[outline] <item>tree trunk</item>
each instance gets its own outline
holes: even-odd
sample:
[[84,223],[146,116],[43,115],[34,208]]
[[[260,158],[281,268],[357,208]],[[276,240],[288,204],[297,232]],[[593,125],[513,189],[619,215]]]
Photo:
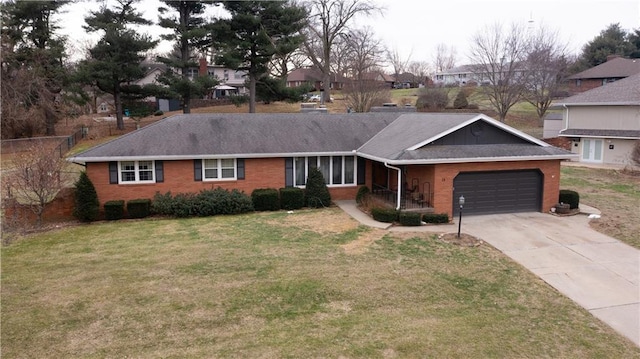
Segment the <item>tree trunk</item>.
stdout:
[[249,113],[255,113],[256,111],[256,78],[254,74],[249,74]]
[[124,130],[124,125],[123,112],[121,96],[120,91],[118,86],[117,85],[115,86],[113,95],[114,97],[114,101],[116,112],[116,125],[117,129],[122,130]]

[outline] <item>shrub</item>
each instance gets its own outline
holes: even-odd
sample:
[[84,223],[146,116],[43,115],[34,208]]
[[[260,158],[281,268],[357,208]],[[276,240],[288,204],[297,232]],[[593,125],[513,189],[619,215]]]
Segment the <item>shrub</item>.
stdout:
[[374,220],[381,222],[390,223],[394,222],[398,220],[398,211],[394,209],[386,208],[371,208],[371,214]]
[[237,107],[239,107],[249,102],[249,96],[245,95],[232,95],[234,96],[229,96],[229,98],[232,104],[233,104]]
[[187,193],[183,193],[172,196],[170,192],[164,194],[156,193],[152,205],[152,209],[154,213],[174,216],[179,217],[202,216],[210,216],[224,214],[238,214],[253,211],[253,204],[251,198],[242,192],[236,190],[230,191],[220,188],[209,190],[202,190],[199,194]]
[[98,218],[99,210],[99,202],[95,188],[84,170],[75,184],[74,196],[75,200],[75,204],[73,214],[77,219],[83,222],[90,222],[95,220]]
[[576,191],[570,190],[560,190],[559,197],[559,202],[562,203],[567,203],[570,205],[570,209],[575,209],[579,208],[579,195]]
[[419,96],[416,102],[416,108],[423,110],[439,110],[445,108],[449,102],[448,95],[447,91],[442,89],[430,88],[425,88],[420,91]]
[[420,226],[421,224],[421,215],[420,213],[412,212],[401,212],[398,217],[400,224],[404,226]]
[[427,213],[423,215],[422,219],[425,223],[440,224],[445,223],[449,223],[449,219],[448,214],[444,213],[440,214],[432,213]]
[[366,186],[362,186],[358,188],[358,189],[355,200],[356,200],[357,204],[362,204],[366,199],[369,196],[370,192],[369,188]]
[[300,188],[294,187],[286,187],[284,188],[280,188],[280,200],[281,208],[288,210],[300,209],[305,206],[305,201],[304,190]]
[[151,199],[135,199],[127,202],[126,204],[128,217],[131,218],[144,218],[150,216],[151,203]]
[[280,209],[280,204],[279,193],[277,189],[271,188],[265,188],[261,189],[256,189],[251,193],[251,197],[254,209],[257,211],[276,211]]
[[329,206],[331,202],[331,197],[322,174],[318,168],[311,168],[308,177],[306,185],[305,195],[306,201],[308,207],[316,208],[325,207]]
[[466,108],[469,109],[477,110],[479,109],[479,105],[477,104],[468,104]]
[[113,201],[108,201],[104,204],[105,214],[105,218],[108,220],[118,220],[124,218],[124,207],[125,203],[124,200],[111,200]]
[[460,90],[457,95],[455,99],[454,98],[453,107],[456,109],[463,109],[467,107],[468,105],[467,94],[466,96],[465,91],[461,90]]
[[158,110],[154,112],[154,116],[160,116],[164,114],[165,113],[161,110]]

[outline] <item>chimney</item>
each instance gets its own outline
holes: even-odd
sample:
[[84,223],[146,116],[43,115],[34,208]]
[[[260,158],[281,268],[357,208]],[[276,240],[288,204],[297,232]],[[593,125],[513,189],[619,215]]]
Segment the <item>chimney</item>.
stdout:
[[203,76],[208,74],[208,67],[207,60],[204,58],[200,58],[199,61],[199,75]]
[[612,55],[608,55],[606,60],[607,62],[616,58],[618,58],[622,57],[621,55],[613,54]]

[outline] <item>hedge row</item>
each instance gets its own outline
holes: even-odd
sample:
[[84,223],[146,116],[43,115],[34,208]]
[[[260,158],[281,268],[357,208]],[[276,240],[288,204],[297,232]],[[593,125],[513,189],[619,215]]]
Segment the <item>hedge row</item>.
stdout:
[[250,212],[254,210],[251,198],[242,192],[235,190],[230,191],[220,188],[209,190],[203,190],[198,193],[181,193],[174,196],[169,192],[164,194],[156,193],[153,201],[151,207],[153,213],[178,217],[202,216],[209,216],[229,214],[237,214]]
[[305,190],[295,187],[285,187],[278,190],[271,188],[256,189],[252,192],[251,196],[255,210],[258,211],[276,211],[282,209],[290,210],[299,209],[305,206]]
[[420,213],[412,212],[402,212],[389,208],[371,208],[371,214],[374,220],[387,223],[398,222],[404,226],[417,226],[421,225],[421,222],[436,224],[443,223],[449,223],[449,219],[448,214],[445,213],[441,214],[429,213],[422,215]]

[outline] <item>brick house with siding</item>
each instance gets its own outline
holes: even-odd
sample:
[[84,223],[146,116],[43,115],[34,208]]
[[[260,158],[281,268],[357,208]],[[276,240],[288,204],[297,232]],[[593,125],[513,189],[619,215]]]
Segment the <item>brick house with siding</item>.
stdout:
[[575,94],[584,92],[630,76],[635,74],[640,73],[640,59],[631,59],[625,58],[615,55],[610,55],[604,63],[568,77],[567,80],[569,93]]
[[324,176],[333,199],[354,199],[359,186],[365,185],[396,208],[455,215],[458,195],[464,195],[467,200],[464,213],[476,214],[550,210],[559,198],[560,161],[576,157],[569,152],[556,148],[481,114],[394,113],[311,114],[210,114],[175,115],[69,158],[73,162],[83,164],[96,189],[101,205],[107,201],[152,198],[158,192],[185,193],[214,188],[237,189],[249,193],[257,188],[304,187],[310,167],[318,167]]

